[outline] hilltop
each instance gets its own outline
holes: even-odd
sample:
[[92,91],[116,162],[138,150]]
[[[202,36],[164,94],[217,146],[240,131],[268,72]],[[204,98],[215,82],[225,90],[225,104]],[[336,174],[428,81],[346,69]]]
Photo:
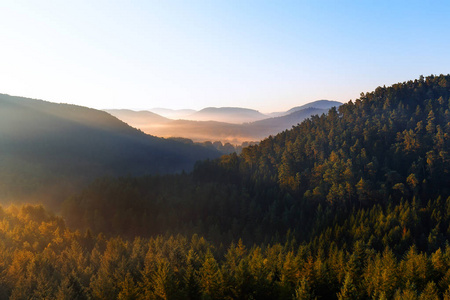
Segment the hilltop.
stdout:
[[267,116],[255,110],[251,109],[236,107],[209,107],[201,110],[185,118],[189,120],[204,121],[211,121],[224,122],[238,124],[246,122],[250,122],[260,120],[268,117]]

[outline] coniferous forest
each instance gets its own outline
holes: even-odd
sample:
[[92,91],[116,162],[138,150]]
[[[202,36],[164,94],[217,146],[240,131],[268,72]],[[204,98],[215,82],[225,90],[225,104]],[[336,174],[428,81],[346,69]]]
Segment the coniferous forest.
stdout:
[[98,178],[84,189],[60,201],[60,217],[40,205],[0,208],[0,298],[23,299],[416,299],[450,299],[450,75],[439,75],[378,88],[320,116],[314,116],[286,131],[243,149],[241,155],[231,154],[216,159],[197,162],[192,172],[179,174]]

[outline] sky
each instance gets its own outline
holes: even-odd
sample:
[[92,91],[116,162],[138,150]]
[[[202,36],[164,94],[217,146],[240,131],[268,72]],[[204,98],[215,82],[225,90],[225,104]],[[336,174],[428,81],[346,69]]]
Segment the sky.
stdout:
[[71,103],[99,109],[112,108],[124,108],[142,110],[160,107],[173,109],[215,107],[244,107],[266,112],[281,111],[319,99],[335,100],[343,102],[358,98],[361,92],[370,92],[378,86],[389,85],[433,74],[450,74],[450,1],[387,1],[383,0],[339,1],[246,1],[242,0],[166,1],[83,1],[47,0],[39,1],[1,0],[0,5],[0,93],[64,103]]

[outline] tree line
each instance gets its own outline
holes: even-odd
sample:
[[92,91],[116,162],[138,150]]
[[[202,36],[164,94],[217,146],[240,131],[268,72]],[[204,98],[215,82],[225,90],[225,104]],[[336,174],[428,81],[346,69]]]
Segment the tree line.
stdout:
[[356,212],[344,223],[327,228],[309,242],[299,242],[289,233],[282,243],[255,245],[247,248],[241,240],[227,246],[213,244],[198,236],[168,235],[128,240],[120,237],[106,238],[104,234],[94,235],[88,230],[83,233],[68,229],[62,219],[48,212],[41,206],[25,205],[21,207],[0,208],[1,261],[0,268],[0,297],[14,299],[365,299],[450,299],[450,245],[440,246],[435,242],[441,238],[438,232],[433,231],[422,241],[428,250],[423,252],[411,241],[417,228],[414,223],[424,214],[432,218],[437,213],[430,207],[417,211],[407,203],[403,203],[386,212],[378,207],[366,212],[362,211]]

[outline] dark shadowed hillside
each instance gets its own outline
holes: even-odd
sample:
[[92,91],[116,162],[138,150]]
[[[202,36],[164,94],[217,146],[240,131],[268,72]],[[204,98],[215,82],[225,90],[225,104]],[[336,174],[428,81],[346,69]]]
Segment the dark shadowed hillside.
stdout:
[[105,112],[78,106],[48,102],[4,95],[0,95],[0,156],[1,166],[0,173],[0,198],[5,199],[13,199],[17,196],[24,196],[31,193],[35,195],[51,193],[59,194],[66,189],[100,176],[109,175],[137,175],[178,172],[192,169],[194,162],[200,159],[217,157],[218,153],[209,149],[154,137],[145,134],[131,127]]

